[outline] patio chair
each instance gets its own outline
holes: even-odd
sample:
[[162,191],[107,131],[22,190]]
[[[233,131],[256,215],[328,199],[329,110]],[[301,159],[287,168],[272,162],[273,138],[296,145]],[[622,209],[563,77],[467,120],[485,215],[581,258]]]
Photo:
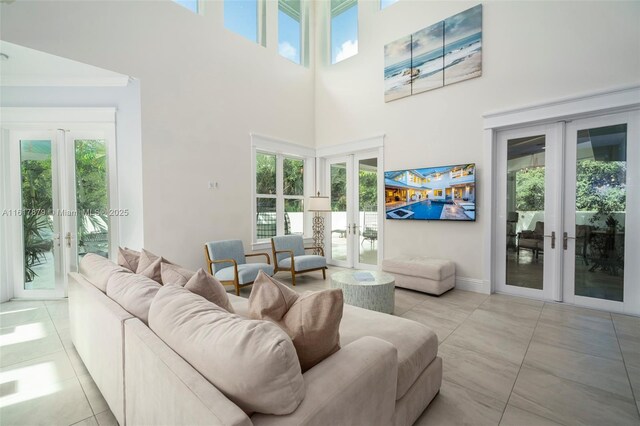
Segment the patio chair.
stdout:
[[537,260],[540,252],[544,250],[544,222],[538,221],[533,231],[528,230],[524,230],[518,233],[516,252],[519,259],[520,249],[528,249],[532,251]]
[[[286,235],[271,238],[272,250],[275,266],[275,272],[284,271],[290,271],[291,273],[293,286],[295,286],[295,278],[297,274],[321,270],[323,275],[323,279],[326,279],[326,259],[324,256],[324,251],[322,247],[304,247],[303,237],[299,235]],[[309,255],[305,254],[305,250],[318,250],[322,255]]]
[[[252,284],[260,271],[263,271],[270,276],[274,276],[274,267],[270,263],[270,256],[266,253],[245,254],[242,241],[238,240],[224,240],[205,243],[205,255],[210,273],[224,285],[233,285],[235,289],[236,295],[240,295],[240,287]],[[246,263],[246,257],[266,256],[266,263]]]

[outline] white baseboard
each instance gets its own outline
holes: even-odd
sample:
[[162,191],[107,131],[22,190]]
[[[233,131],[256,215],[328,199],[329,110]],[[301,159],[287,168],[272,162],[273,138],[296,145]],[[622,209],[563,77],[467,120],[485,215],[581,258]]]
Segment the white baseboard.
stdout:
[[475,292],[485,294],[490,294],[490,287],[489,283],[483,280],[464,277],[456,277],[456,288],[462,290]]

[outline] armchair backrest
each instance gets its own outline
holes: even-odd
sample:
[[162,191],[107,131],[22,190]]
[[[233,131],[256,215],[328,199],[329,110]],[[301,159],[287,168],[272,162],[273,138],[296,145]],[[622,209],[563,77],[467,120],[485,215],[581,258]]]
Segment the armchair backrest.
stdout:
[[541,221],[537,221],[535,227],[534,232],[536,235],[536,237],[542,238],[544,234],[544,222]]
[[[223,240],[221,241],[215,241],[206,243],[207,249],[211,260],[233,259],[239,264],[245,264],[246,262],[242,240]],[[233,266],[233,263],[214,263],[213,266],[214,273],[227,267]]]
[[[287,250],[293,251],[294,256],[300,256],[305,254],[304,245],[303,239],[301,235],[286,235],[284,236],[280,236],[272,237],[272,243],[274,251]],[[275,254],[274,252],[274,256],[277,256],[278,261],[290,257],[288,253],[283,253]]]

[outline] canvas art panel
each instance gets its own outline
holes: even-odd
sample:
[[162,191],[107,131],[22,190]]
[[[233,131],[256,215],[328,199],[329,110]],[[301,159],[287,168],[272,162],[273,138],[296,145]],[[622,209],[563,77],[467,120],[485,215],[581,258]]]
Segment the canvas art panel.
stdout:
[[412,35],[412,94],[416,94],[444,86],[443,66],[444,33],[444,23],[442,21],[417,32]]
[[472,8],[444,20],[444,43],[445,47],[444,62],[444,84],[446,85],[473,78],[478,77],[482,74],[482,4]]
[[385,66],[384,73],[385,95],[385,102],[387,102],[411,95],[412,65],[411,40],[411,34],[386,45],[384,49]]

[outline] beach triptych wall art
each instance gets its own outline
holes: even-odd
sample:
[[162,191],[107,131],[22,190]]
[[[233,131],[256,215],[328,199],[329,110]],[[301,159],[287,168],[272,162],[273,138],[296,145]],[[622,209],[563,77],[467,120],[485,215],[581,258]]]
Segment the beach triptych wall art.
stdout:
[[461,81],[477,77],[482,74],[482,5],[478,5],[435,24],[386,45],[384,49],[385,61],[384,79],[385,85],[385,102],[428,91]]

